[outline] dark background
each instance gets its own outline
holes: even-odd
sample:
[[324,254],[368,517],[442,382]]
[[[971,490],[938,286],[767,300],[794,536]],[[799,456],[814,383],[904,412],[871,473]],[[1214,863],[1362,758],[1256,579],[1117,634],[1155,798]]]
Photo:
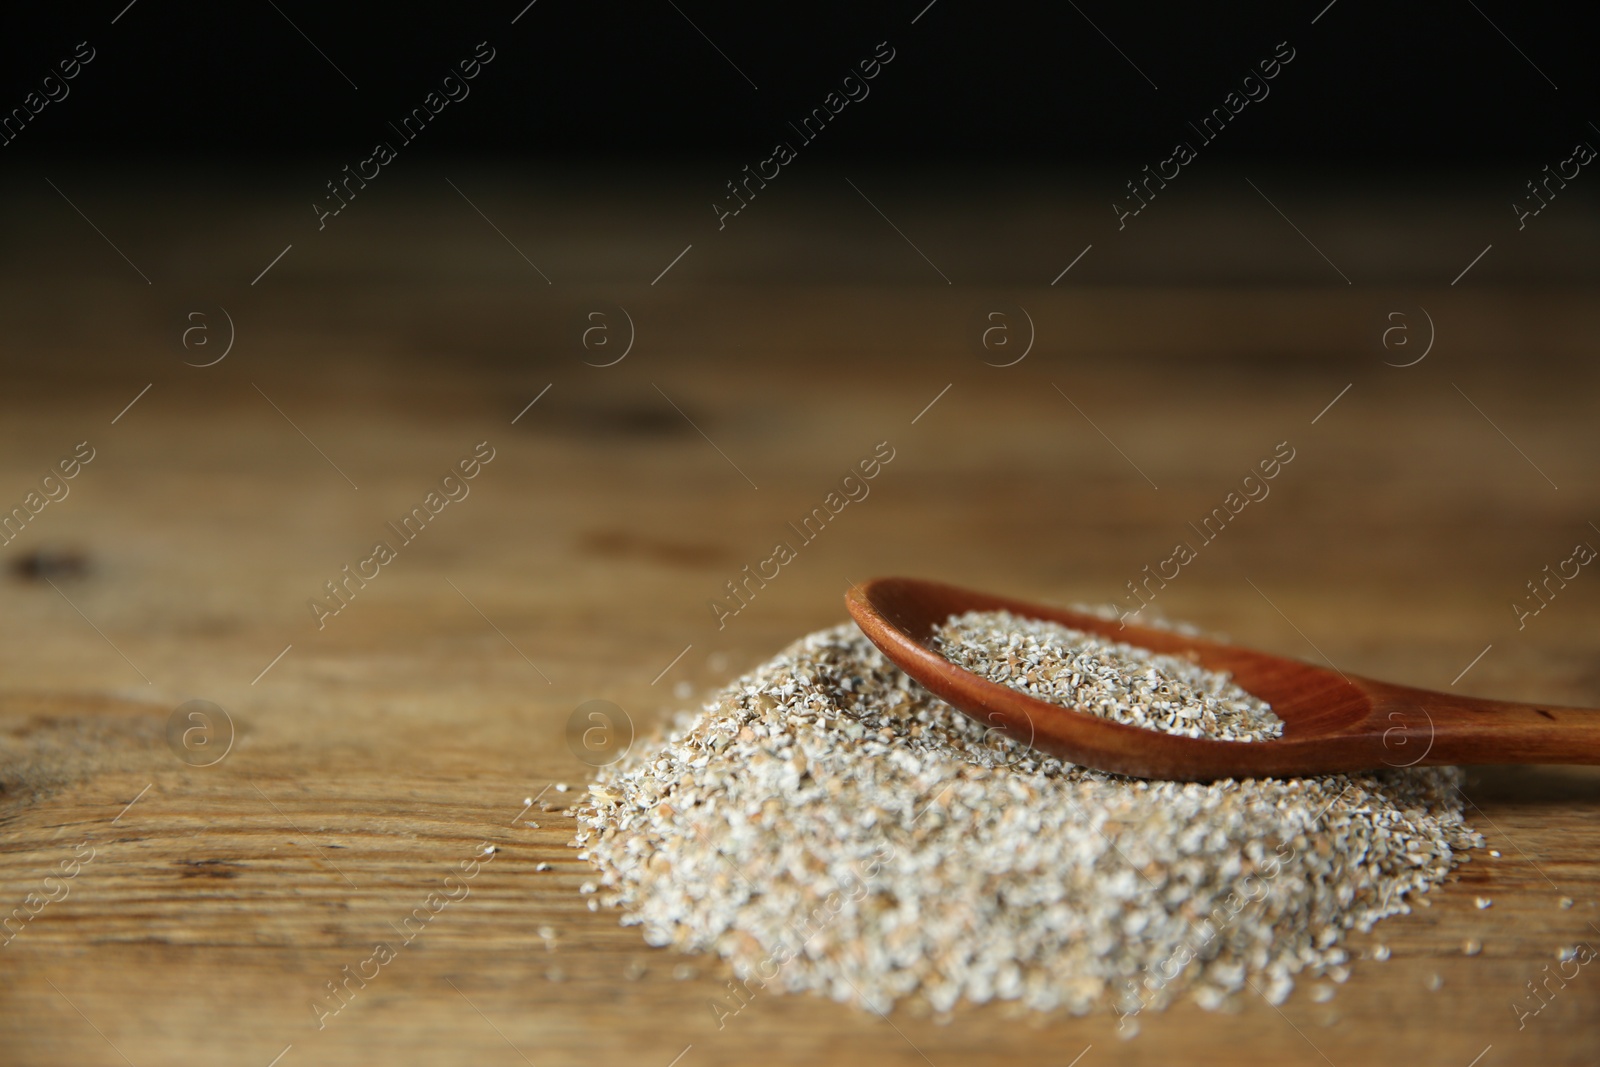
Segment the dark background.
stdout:
[[9,110],[84,39],[99,53],[74,84],[70,106],[52,106],[0,155],[79,151],[107,161],[175,153],[267,163],[284,153],[362,153],[481,41],[488,40],[500,56],[472,86],[472,102],[426,133],[411,152],[544,156],[763,154],[787,121],[807,112],[883,39],[899,54],[872,85],[871,108],[847,108],[822,146],[830,156],[954,162],[1122,163],[1151,161],[1283,40],[1298,51],[1263,106],[1250,106],[1221,146],[1228,159],[1401,170],[1494,161],[1562,159],[1589,116],[1596,75],[1585,13],[1561,5],[1456,2],[1395,5],[1367,0],[1282,4],[984,4],[939,0],[910,25],[926,1],[760,5],[658,0],[625,4],[540,0],[509,26],[525,0],[483,4],[316,5],[297,0],[220,5],[140,0],[111,24],[127,0],[113,0],[9,17],[0,47],[0,105]]

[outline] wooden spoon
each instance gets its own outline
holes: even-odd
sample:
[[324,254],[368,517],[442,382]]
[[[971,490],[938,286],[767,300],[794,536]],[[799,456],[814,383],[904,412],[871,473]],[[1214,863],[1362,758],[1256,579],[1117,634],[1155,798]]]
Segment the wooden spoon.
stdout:
[[[852,588],[845,599],[853,619],[886,656],[932,692],[976,720],[1064,761],[1137,777],[1203,781],[1229,777],[1300,776],[1420,765],[1510,763],[1600,764],[1600,711],[1509,703],[1435,692],[1367,679],[1262,652],[1059,608],[1047,607],[918,579],[880,578]],[[1117,722],[1038,699],[965,670],[931,649],[931,632],[953,614],[1002,610],[1021,616],[1052,621],[1156,652],[1185,656],[1207,669],[1229,672],[1239,687],[1268,702],[1285,727],[1279,740],[1245,742],[1196,739]]]

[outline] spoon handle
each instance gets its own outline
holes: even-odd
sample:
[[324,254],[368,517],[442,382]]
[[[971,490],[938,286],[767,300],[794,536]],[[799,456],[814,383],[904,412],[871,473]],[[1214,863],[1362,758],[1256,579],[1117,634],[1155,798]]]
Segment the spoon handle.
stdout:
[[1600,710],[1489,700],[1368,682],[1375,706],[1368,722],[1381,732],[1387,763],[1395,767],[1416,764],[1600,764]]

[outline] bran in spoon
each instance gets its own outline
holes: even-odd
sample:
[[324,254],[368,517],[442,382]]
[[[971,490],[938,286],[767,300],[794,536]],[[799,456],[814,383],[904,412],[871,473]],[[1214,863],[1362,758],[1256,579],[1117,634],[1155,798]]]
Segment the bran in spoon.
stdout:
[[972,612],[951,617],[933,632],[933,648],[950,661],[985,678],[1046,701],[1124,723],[1189,737],[1239,741],[1268,740],[1282,735],[1283,724],[1266,703],[1234,684],[1227,673],[1205,669],[1181,656],[1158,653],[1048,621],[1024,618],[1005,611]]

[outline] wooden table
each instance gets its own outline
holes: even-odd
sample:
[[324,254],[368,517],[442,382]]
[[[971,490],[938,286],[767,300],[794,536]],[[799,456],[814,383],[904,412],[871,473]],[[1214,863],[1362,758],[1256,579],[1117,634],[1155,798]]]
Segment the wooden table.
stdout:
[[[708,1005],[730,975],[720,961],[650,949],[613,914],[588,912],[563,806],[588,773],[566,744],[568,716],[586,699],[616,702],[641,735],[804,632],[840,621],[848,581],[901,572],[1060,601],[1113,601],[1282,440],[1296,460],[1159,598],[1158,608],[1244,642],[1387,679],[1496,697],[1600,705],[1598,578],[1585,570],[1520,630],[1510,605],[1582,539],[1599,545],[1592,347],[1600,317],[1587,290],[1555,284],[1451,286],[1442,249],[1437,280],[1331,287],[1293,235],[1250,238],[1284,285],[1111,285],[1086,268],[1055,287],[986,268],[949,287],[872,215],[805,238],[801,194],[761,232],[721,243],[689,209],[632,231],[604,211],[641,200],[570,193],[576,216],[501,185],[477,202],[519,247],[515,253],[442,187],[417,180],[320,238],[275,194],[218,194],[189,209],[153,182],[77,201],[153,281],[148,287],[70,214],[20,222],[0,293],[5,350],[0,499],[20,501],[59,458],[87,439],[96,456],[4,553],[23,567],[41,549],[81,551],[84,571],[7,572],[0,626],[0,903],[17,919],[0,957],[0,1059],[13,1064],[421,1064],[1028,1063],[1545,1064],[1594,1062],[1600,974],[1587,965],[1519,1028],[1516,1012],[1563,946],[1600,941],[1599,775],[1576,767],[1473,771],[1470,818],[1490,843],[1414,912],[1349,941],[1358,962],[1332,1002],[1314,1003],[1305,982],[1280,1010],[1248,998],[1226,1015],[1178,1005],[1121,1041],[1113,1017],[1039,1018],[998,1006],[959,1010],[947,1026],[901,1011],[888,1019],[809,997],[762,996],[720,1030]],[[707,603],[882,440],[896,455],[871,490],[720,630]],[[306,602],[352,567],[480,441],[495,458],[321,628]],[[336,1013],[312,1006],[487,845],[493,859]],[[1000,261],[955,200],[898,217],[943,268]],[[168,744],[169,716],[192,698],[225,708],[233,739],[218,763]],[[1006,303],[1028,309],[1038,340],[1015,367],[977,343],[983,314]],[[1032,255],[1043,269],[1075,254],[1069,218]],[[1399,321],[1417,329],[1418,348],[1384,348],[1382,331]],[[1397,369],[1420,348],[1424,306],[1440,337],[1428,359]],[[206,369],[226,338],[225,307],[238,335],[229,357]],[[295,249],[254,287],[247,280],[288,243]],[[1351,238],[1343,266],[1383,258]],[[649,279],[687,243],[695,248],[655,286]]]

